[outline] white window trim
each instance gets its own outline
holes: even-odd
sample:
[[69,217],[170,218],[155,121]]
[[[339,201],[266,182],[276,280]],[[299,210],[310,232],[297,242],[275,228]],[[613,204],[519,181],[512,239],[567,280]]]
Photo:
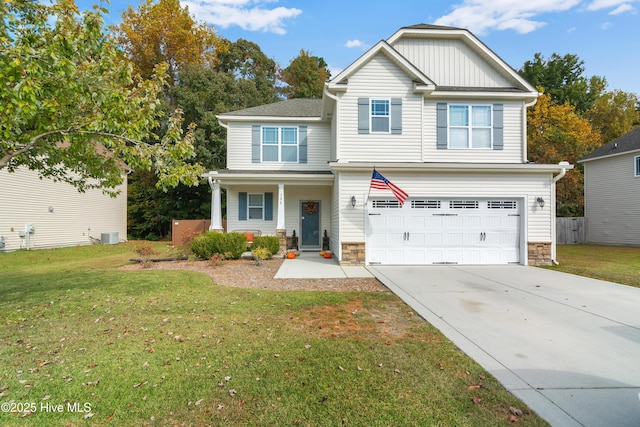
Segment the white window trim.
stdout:
[[[493,134],[493,104],[473,103],[449,103],[447,106],[447,149],[454,150],[493,150],[494,135]],[[489,107],[490,109],[491,122],[489,126],[476,126],[477,129],[490,129],[490,147],[473,148],[473,131],[474,127],[472,124],[473,117],[472,116],[473,107]],[[469,116],[468,118],[468,126],[450,126],[450,106],[462,106],[469,107],[468,112]],[[463,128],[467,129],[469,138],[467,147],[451,147],[451,136],[450,131],[452,128],[459,129]]]
[[[376,134],[391,134],[391,98],[377,97],[373,97],[369,99],[369,133]],[[372,105],[374,101],[386,101],[388,105],[388,116],[374,116],[372,113]],[[388,126],[386,131],[373,131],[373,117],[386,117],[388,120]]]
[[[262,163],[286,163],[295,164],[300,163],[300,137],[299,126],[277,125],[263,125],[260,129],[260,158]],[[278,140],[277,144],[265,144],[269,146],[277,147],[278,159],[276,160],[264,160],[264,148],[265,146],[263,138],[263,130],[266,128],[274,128],[278,130]],[[282,147],[293,147],[293,144],[282,144],[282,132],[284,128],[291,129],[295,129],[296,133],[296,161],[286,161],[282,160]]]
[[[247,193],[247,214],[246,216],[247,220],[264,220],[265,214],[265,198],[264,193]],[[253,209],[260,208],[261,210],[261,218],[251,218],[250,211],[253,207]],[[251,205],[251,196],[260,196],[261,202],[260,206],[255,205]]]
[[635,156],[634,159],[634,177],[640,177],[640,156]]

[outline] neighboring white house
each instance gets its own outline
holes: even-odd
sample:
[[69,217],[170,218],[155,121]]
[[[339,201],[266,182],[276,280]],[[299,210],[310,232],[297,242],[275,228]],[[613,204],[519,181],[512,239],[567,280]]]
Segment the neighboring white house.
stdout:
[[615,245],[640,245],[640,127],[606,144],[580,160],[584,165],[584,179],[586,234],[586,242]]
[[[325,230],[330,238],[330,248],[342,264],[550,264],[555,257],[555,183],[571,166],[527,163],[526,128],[526,109],[535,103],[539,93],[491,50],[465,29],[420,24],[402,28],[386,40],[378,43],[326,84],[323,99],[295,99],[218,115],[219,122],[227,129],[227,168],[207,173],[213,188],[212,229],[221,229],[220,186],[227,190],[227,230],[259,229],[264,234],[288,236],[296,232],[301,250],[320,250]],[[402,205],[390,190],[370,189],[373,168],[409,195]]]
[[118,197],[112,198],[104,194],[99,190],[89,190],[84,193],[79,193],[76,188],[67,183],[38,178],[38,173],[25,168],[21,168],[11,174],[5,170],[0,171],[0,251],[84,245],[92,242],[90,236],[98,240],[102,240],[102,233],[108,234],[106,243],[114,243],[126,239],[126,202],[127,198],[126,181],[118,188],[122,191]]

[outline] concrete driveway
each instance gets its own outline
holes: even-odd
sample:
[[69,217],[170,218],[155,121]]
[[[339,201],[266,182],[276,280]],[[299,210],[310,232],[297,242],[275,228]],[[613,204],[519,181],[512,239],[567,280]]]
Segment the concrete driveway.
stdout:
[[532,267],[515,266],[374,266],[368,268],[374,275],[422,316],[440,330],[462,350],[495,376],[506,388],[554,426],[640,426],[640,289]]

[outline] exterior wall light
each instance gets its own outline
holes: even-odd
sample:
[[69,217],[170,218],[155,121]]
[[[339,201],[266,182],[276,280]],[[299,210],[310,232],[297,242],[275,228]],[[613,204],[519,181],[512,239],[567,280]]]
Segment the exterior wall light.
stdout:
[[356,203],[356,198],[355,196],[351,196],[351,206],[354,207],[355,207]]
[[537,196],[536,201],[542,210],[544,208],[545,202],[543,198],[542,197],[538,197]]

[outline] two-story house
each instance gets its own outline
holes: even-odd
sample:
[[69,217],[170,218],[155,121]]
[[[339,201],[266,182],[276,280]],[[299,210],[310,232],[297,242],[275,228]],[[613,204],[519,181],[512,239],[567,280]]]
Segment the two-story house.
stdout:
[[[531,164],[527,160],[526,129],[526,109],[535,103],[539,93],[496,54],[465,29],[420,24],[401,28],[388,39],[379,42],[325,85],[323,99],[295,99],[218,115],[219,121],[227,130],[227,168],[207,174],[213,189],[212,229],[221,229],[220,186],[227,190],[227,230],[259,229],[265,234],[285,236],[296,232],[301,250],[320,250],[325,229],[330,239],[330,248],[342,264],[550,264],[555,256],[555,183],[572,165]],[[391,191],[370,188],[373,168],[409,195],[403,204]]]

